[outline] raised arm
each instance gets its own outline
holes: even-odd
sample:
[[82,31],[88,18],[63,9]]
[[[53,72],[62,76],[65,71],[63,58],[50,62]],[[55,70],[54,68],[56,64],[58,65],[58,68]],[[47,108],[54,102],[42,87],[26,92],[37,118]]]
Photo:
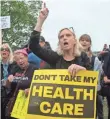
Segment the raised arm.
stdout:
[[46,4],[44,2],[44,5],[42,9],[39,14],[37,21],[37,23],[34,29],[36,31],[41,32],[41,27],[42,29],[43,24],[47,17],[49,13],[49,11],[47,7],[46,9]]
[[49,12],[44,3],[44,8],[41,10],[38,18],[37,23],[34,29],[34,30],[31,35],[30,40],[29,47],[34,54],[35,54],[40,58],[50,64],[55,64],[57,60],[59,57],[59,55],[55,52],[54,51],[42,48],[39,44],[40,34],[43,24],[48,15]]

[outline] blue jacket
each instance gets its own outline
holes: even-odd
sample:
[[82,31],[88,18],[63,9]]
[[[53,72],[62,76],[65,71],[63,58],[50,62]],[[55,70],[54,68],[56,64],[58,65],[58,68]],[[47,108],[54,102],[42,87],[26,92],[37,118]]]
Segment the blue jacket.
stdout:
[[38,68],[40,68],[41,59],[33,53],[32,52],[28,54],[28,61],[31,63],[35,64],[37,67]]

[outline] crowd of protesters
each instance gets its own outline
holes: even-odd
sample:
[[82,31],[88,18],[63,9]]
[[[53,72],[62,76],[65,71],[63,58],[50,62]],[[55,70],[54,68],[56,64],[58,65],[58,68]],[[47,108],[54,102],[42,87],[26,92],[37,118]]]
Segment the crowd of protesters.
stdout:
[[[59,31],[58,36],[59,41],[58,42],[58,46],[57,51],[53,51],[49,43],[50,42],[46,42],[44,37],[40,35],[42,27],[42,26],[48,15],[48,8],[44,7],[39,16],[35,28],[32,33],[30,38],[30,42],[24,47],[13,52],[12,51],[10,47],[7,43],[3,43],[1,47],[0,53],[1,55],[1,83],[2,81],[1,87],[2,95],[1,99],[2,103],[1,108],[1,118],[6,119],[6,118],[11,119],[10,114],[12,110],[16,96],[17,96],[19,89],[25,90],[24,91],[26,95],[28,93],[31,82],[34,70],[43,69],[43,68],[50,69],[68,69],[69,73],[74,76],[78,71],[83,70],[91,70],[98,71],[99,75],[97,87],[96,110],[96,117],[98,117],[98,119],[104,119],[103,112],[103,97],[106,97],[108,106],[108,119],[110,119],[110,44],[109,47],[105,44],[103,49],[97,56],[93,54],[92,50],[91,49],[92,40],[90,36],[87,34],[83,34],[77,41],[75,32],[73,31],[69,28],[64,28]],[[12,102],[10,102],[10,99],[12,99]]]

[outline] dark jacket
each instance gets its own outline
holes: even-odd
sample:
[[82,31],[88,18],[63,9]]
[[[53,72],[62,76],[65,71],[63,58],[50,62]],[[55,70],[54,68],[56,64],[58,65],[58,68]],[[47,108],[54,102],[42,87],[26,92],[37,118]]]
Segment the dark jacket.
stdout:
[[[15,62],[11,63],[8,65],[8,75],[9,75],[13,72],[13,68],[15,68],[17,66]],[[3,72],[3,64],[1,62],[1,80],[4,79]]]
[[90,62],[89,58],[88,58],[86,53],[83,52],[81,55],[82,56],[77,57],[73,60],[72,61],[68,61],[64,60],[63,56],[58,55],[57,52],[56,52],[52,50],[45,49],[40,47],[39,42],[40,36],[40,32],[34,31],[33,31],[30,38],[29,49],[30,47],[31,51],[43,60],[47,62],[53,69],[66,69],[72,64],[77,64],[83,66],[88,69],[91,69]]
[[104,62],[104,60],[108,53],[108,51],[103,54],[99,54],[98,56],[98,59],[102,62]]
[[107,76],[110,80],[110,52],[108,52],[108,53],[104,59],[104,63],[103,68],[105,76]]
[[22,73],[25,71],[19,67],[19,66],[14,68],[13,71],[12,75],[15,77],[15,78],[11,84],[12,93],[15,89],[17,84],[17,83],[21,83],[20,84],[18,88],[18,91],[20,89],[25,90],[23,89],[29,88],[31,83],[34,71],[38,69],[36,66],[36,65],[30,63],[26,71],[24,72],[26,73]]

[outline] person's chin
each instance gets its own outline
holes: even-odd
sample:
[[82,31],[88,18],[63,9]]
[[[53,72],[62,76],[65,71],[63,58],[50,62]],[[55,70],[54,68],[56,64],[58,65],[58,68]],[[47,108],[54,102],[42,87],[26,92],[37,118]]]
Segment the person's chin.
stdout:
[[63,46],[63,50],[69,50],[70,49],[69,46],[65,46],[64,48]]
[[23,64],[22,66],[20,66],[21,69],[25,69],[24,68]]
[[0,56],[3,58],[7,58],[9,56],[5,55]]
[[82,50],[87,51],[87,48],[85,47],[82,48],[84,49]]

